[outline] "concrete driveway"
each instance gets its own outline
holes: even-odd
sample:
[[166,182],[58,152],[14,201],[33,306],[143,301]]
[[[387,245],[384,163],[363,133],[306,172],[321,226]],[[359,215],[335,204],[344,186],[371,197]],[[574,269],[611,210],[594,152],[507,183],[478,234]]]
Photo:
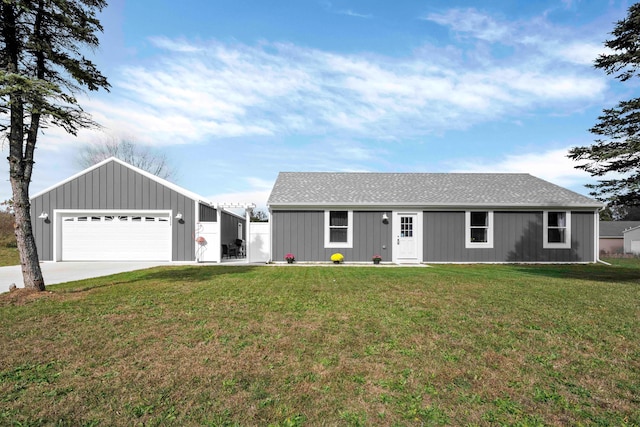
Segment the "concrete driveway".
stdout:
[[[41,266],[46,286],[54,284],[103,276],[153,267],[163,265],[169,265],[174,263],[164,262],[56,262],[43,262]],[[15,283],[17,287],[22,288],[24,285],[20,266],[10,266],[6,267],[0,267],[0,293],[7,292],[11,284]]]

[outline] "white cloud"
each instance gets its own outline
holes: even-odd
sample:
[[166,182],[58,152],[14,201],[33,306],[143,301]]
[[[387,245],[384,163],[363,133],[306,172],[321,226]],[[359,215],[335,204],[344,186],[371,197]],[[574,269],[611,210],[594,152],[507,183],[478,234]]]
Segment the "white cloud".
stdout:
[[494,42],[504,40],[509,38],[511,33],[511,29],[509,25],[499,22],[492,17],[488,15],[471,8],[467,9],[451,9],[443,13],[432,13],[426,16],[424,19],[435,22],[441,25],[450,27],[453,31],[461,33],[466,33],[476,38],[490,42]]
[[149,39],[151,43],[160,48],[172,51],[179,52],[197,52],[199,49],[194,46],[186,41],[182,40],[173,40],[166,37],[150,37]]
[[[145,62],[123,67],[112,79],[113,92],[83,104],[111,133],[125,132],[141,141],[156,144],[174,144],[198,142],[219,138],[301,134],[308,135],[338,135],[355,138],[398,139],[469,127],[488,120],[511,119],[530,109],[544,107],[552,111],[562,111],[566,106],[582,105],[603,96],[606,80],[581,63],[590,45],[575,50],[574,59],[558,69],[553,54],[541,55],[539,51],[498,58],[485,57],[481,63],[469,64],[467,57],[455,49],[420,49],[412,56],[400,58],[369,54],[341,54],[284,43],[261,42],[255,45],[209,41],[173,40],[158,36],[151,41],[159,49],[157,56]],[[455,23],[460,30],[470,31],[486,40],[496,40],[508,37],[512,31],[496,20],[475,11],[454,10],[431,18],[443,24],[468,15],[480,27],[475,31],[470,24]]]
[[342,15],[359,18],[368,19],[372,18],[372,14],[365,14],[356,12],[351,9],[347,9],[335,10],[332,3],[327,1],[324,1],[319,3],[329,12],[337,14]]
[[512,154],[506,155],[494,161],[462,159],[450,162],[453,168],[450,172],[523,173],[528,173],[561,186],[571,188],[582,193],[587,194],[584,184],[596,182],[587,172],[574,168],[578,164],[567,157],[570,147],[557,149],[540,152],[534,152],[519,154]]
[[368,19],[372,18],[372,14],[364,14],[352,11],[351,9],[345,9],[347,10],[341,10],[336,12],[339,14],[359,18]]
[[577,64],[588,65],[593,65],[596,58],[600,55],[613,52],[601,43],[575,41],[566,47],[557,49],[559,56],[563,57],[567,60]]
[[[422,19],[447,27],[460,36],[493,44],[499,44],[516,48],[512,56],[523,58],[529,62],[537,56],[537,61],[548,62],[553,61],[559,64],[592,65],[594,61],[599,55],[608,51],[603,45],[602,41],[606,34],[594,32],[592,28],[582,30],[578,27],[570,28],[554,25],[546,19],[546,14],[526,21],[499,20],[488,14],[472,8],[463,9],[455,8],[442,13],[432,13],[427,15]],[[571,1],[565,0],[565,7],[571,7]]]

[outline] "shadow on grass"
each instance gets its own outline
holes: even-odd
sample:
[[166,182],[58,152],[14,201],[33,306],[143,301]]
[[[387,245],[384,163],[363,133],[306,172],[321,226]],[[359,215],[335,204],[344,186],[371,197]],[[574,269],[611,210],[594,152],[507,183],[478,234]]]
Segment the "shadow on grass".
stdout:
[[260,266],[245,265],[243,266],[216,266],[169,266],[157,267],[129,272],[120,273],[114,275],[76,281],[57,285],[52,285],[54,291],[62,293],[73,293],[84,292],[114,286],[124,285],[142,281],[183,282],[200,282],[224,275],[242,275],[250,272]]
[[613,284],[634,282],[640,285],[640,269],[620,266],[610,266],[602,264],[591,264],[589,265],[514,265],[511,268],[519,272],[539,276],[544,276],[552,278],[603,282]]

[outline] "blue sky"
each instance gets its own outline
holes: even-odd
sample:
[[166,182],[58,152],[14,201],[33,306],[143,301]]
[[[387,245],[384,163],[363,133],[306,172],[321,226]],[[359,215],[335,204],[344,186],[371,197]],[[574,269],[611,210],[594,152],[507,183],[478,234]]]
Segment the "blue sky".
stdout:
[[[82,131],[76,138],[56,129],[47,129],[38,142],[32,195],[81,170],[74,157],[79,145],[114,137],[151,145],[167,153],[178,172],[174,182],[215,202],[252,202],[263,207],[278,171],[467,172],[527,172],[587,195],[584,184],[592,181],[588,174],[574,169],[566,154],[571,146],[590,144],[594,138],[588,131],[603,109],[632,96],[639,88],[633,82],[622,85],[592,66],[616,21],[624,18],[631,2],[595,0],[394,1],[236,0],[113,0],[101,16],[104,27],[100,49],[91,55],[112,84],[111,92],[92,93],[79,98],[83,106],[104,129]],[[5,179],[0,189],[2,199],[10,198],[10,187]]]

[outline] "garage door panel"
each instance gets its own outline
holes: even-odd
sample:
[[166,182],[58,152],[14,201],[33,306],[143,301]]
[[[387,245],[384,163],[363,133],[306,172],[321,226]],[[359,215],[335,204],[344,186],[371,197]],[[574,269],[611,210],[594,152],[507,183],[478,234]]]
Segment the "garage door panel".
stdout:
[[168,215],[76,215],[62,218],[62,228],[61,232],[62,246],[62,260],[69,261],[120,261],[124,260],[139,261],[169,261],[171,257],[171,222]]

